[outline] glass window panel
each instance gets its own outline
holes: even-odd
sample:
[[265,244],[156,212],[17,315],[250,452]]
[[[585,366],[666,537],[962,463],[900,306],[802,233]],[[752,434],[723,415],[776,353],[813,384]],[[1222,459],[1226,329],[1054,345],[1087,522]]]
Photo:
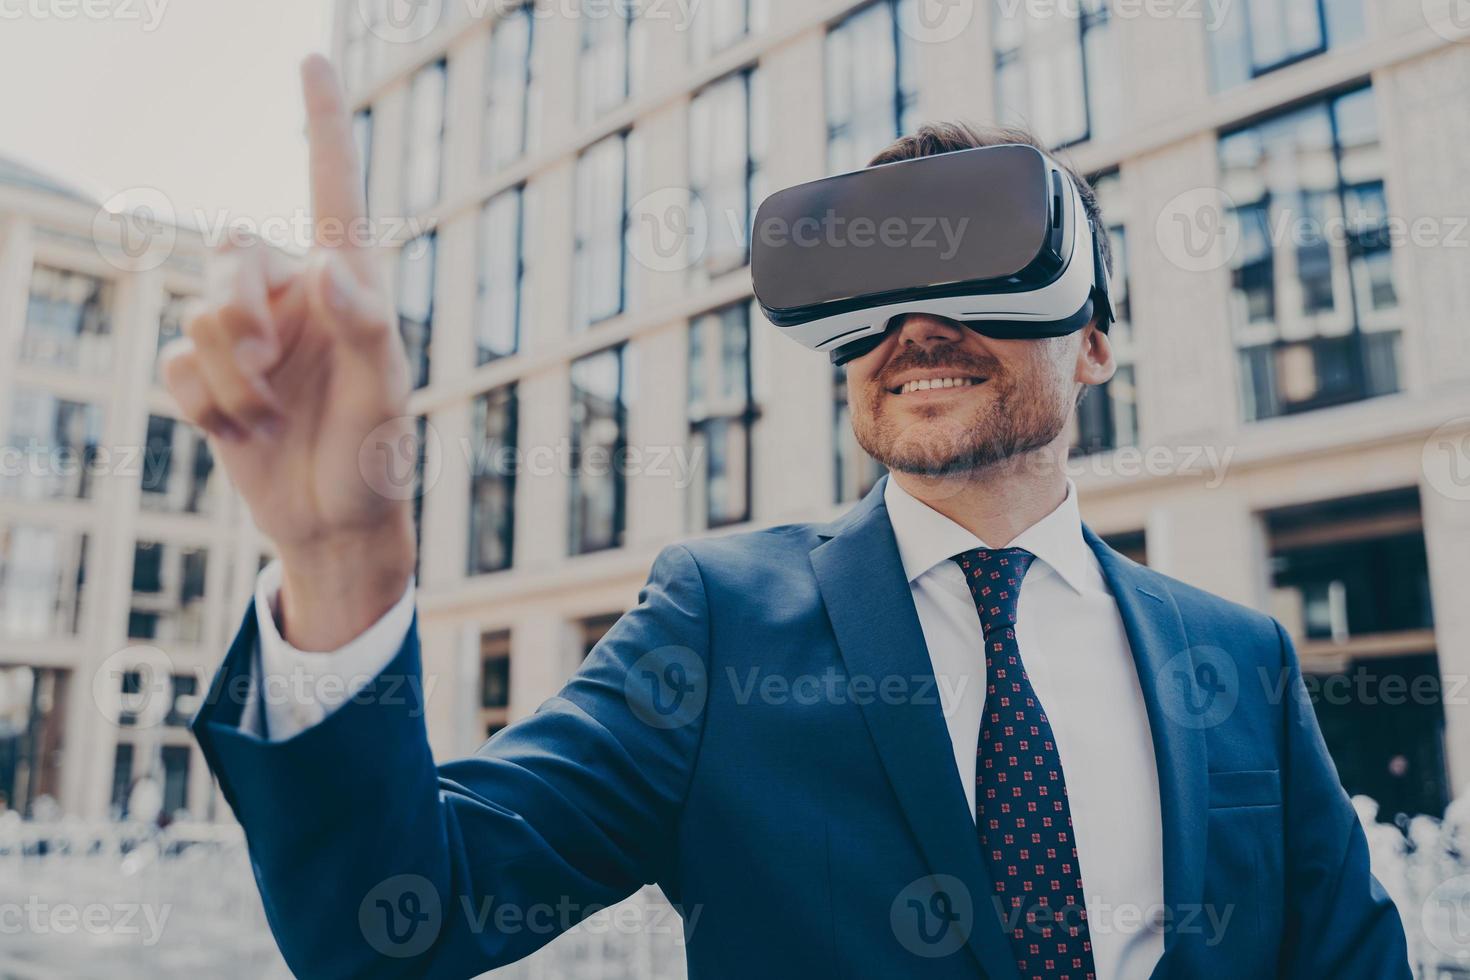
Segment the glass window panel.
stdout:
[[112,342],[113,285],[108,281],[84,274],[46,266],[36,266],[32,273],[26,319],[21,341],[20,360],[25,363],[76,370],[89,374],[103,374],[113,369]]
[[437,204],[441,194],[447,74],[447,62],[440,61],[420,69],[415,75],[411,84],[407,109],[404,206],[408,214],[414,214],[427,210]]
[[879,2],[852,15],[833,28],[827,36],[827,60],[828,168],[835,173],[857,169],[898,135],[904,122],[903,109],[910,93],[900,73],[898,39],[893,2]]
[[598,118],[625,102],[630,94],[630,53],[632,36],[630,16],[634,5],[626,3],[601,3],[596,0],[585,0],[581,12],[581,47],[579,66],[581,88],[579,102],[582,119],[588,121]]
[[574,268],[575,288],[573,327],[579,329],[623,312],[625,300],[625,277],[626,169],[627,135],[619,133],[596,144],[579,158],[577,168],[576,234]]
[[472,464],[469,574],[477,574],[498,571],[511,567],[513,558],[518,406],[516,388],[512,385],[485,393],[473,402],[472,437],[475,441]]
[[743,302],[699,317],[690,324],[688,409],[691,429],[691,457],[700,467],[691,498],[691,526],[697,528],[717,527],[750,519],[751,430],[756,411],[753,403],[750,352],[750,305]]
[[571,553],[579,554],[623,545],[626,491],[623,455],[627,437],[626,372],[626,349],[620,346],[576,360],[571,367],[572,401],[572,434]]
[[135,546],[128,637],[170,643],[197,643],[203,640],[204,600],[208,561],[207,549],[150,541],[138,541]]
[[488,60],[484,129],[483,160],[487,170],[498,170],[521,158],[528,148],[530,97],[533,80],[534,19],[529,9],[523,7],[499,21],[492,30]]
[[[172,293],[167,293],[165,297],[160,311],[157,346],[157,353],[161,354],[168,344],[184,336],[184,326],[192,298]],[[155,356],[153,375],[155,380],[162,380],[159,372],[160,360]]]
[[521,304],[523,293],[524,269],[522,188],[515,188],[490,199],[482,209],[480,223],[480,245],[481,261],[475,333],[476,339],[477,363],[482,364],[518,351],[522,319]]
[[693,267],[697,275],[716,276],[746,264],[748,253],[747,230],[753,221],[754,187],[758,166],[752,155],[750,103],[754,72],[737,74],[706,88],[692,101],[690,113],[691,190],[703,207],[690,210],[696,221],[706,221],[706,228],[692,228],[691,239],[705,242],[702,260]]
[[13,640],[35,640],[76,634],[78,626],[87,568],[88,536],[47,526],[9,525],[0,527],[0,631]]
[[103,435],[103,414],[100,406],[64,399],[44,390],[20,388],[14,391],[11,401],[9,448],[13,465],[6,466],[0,478],[0,491],[6,496],[23,499],[86,499],[92,495],[94,471]]
[[416,388],[429,384],[435,299],[437,238],[434,232],[407,243],[400,252],[398,270],[398,312],[400,332],[407,351],[411,377]]
[[142,462],[140,505],[144,510],[192,514],[212,513],[220,482],[215,478],[215,466],[207,440],[194,427],[167,417],[149,416]]
[[[1316,409],[1397,390],[1395,342],[1401,328],[1386,221],[1381,152],[1371,87],[1365,88],[1273,117],[1221,140],[1220,158],[1225,188],[1239,205],[1234,215],[1243,236],[1233,261],[1232,317],[1241,358],[1243,407],[1248,420]],[[1370,345],[1369,335],[1387,338]]]

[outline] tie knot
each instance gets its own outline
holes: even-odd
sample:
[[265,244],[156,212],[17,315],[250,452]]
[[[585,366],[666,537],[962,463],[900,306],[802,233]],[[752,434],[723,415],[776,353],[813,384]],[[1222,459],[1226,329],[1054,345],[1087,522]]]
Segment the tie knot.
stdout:
[[1035,557],[1032,553],[1020,548],[994,549],[981,548],[967,551],[955,556],[953,560],[960,566],[979,613],[983,628],[987,633],[994,627],[1016,625],[1021,583]]

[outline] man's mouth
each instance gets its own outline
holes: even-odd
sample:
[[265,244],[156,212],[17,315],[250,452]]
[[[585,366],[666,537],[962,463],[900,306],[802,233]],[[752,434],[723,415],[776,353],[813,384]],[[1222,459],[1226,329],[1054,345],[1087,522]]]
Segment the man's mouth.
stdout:
[[968,387],[982,384],[986,379],[982,377],[966,376],[950,376],[946,377],[918,378],[908,380],[897,386],[888,388],[889,393],[895,395],[904,395],[916,392]]

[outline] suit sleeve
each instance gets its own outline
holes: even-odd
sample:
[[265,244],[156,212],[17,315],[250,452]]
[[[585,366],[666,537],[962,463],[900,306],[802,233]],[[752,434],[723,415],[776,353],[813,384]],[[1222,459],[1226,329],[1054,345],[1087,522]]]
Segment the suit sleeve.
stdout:
[[676,545],[659,555],[636,607],[620,619],[562,691],[531,716],[502,731],[471,757],[435,768],[426,733],[420,655],[416,623],[394,660],[369,684],[318,724],[282,742],[265,741],[240,729],[241,708],[256,641],[253,616],[248,616],[192,727],[245,834],[268,921],[288,964],[300,977],[468,977],[526,956],[587,916],[670,874],[674,836],[703,729],[708,666],[709,616],[701,574],[688,550]]
[[1372,874],[1365,835],[1322,738],[1291,640],[1278,623],[1276,627],[1281,651],[1281,668],[1287,676],[1282,779],[1285,793],[1286,914],[1280,976],[1284,978],[1320,977],[1411,980],[1404,929],[1396,906]]

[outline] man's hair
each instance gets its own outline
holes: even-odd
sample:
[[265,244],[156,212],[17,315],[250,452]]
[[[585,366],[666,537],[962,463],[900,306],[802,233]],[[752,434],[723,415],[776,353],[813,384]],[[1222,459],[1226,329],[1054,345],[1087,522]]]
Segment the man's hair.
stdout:
[[[980,127],[962,122],[924,123],[914,134],[901,137],[880,152],[868,163],[869,167],[970,149],[1009,144],[1028,145],[1051,155],[1032,133],[1019,128],[998,126]],[[1086,212],[1098,234],[1104,263],[1110,275],[1113,268],[1110,242],[1093,187],[1064,161],[1056,161],[1073,180],[1080,195]]]

